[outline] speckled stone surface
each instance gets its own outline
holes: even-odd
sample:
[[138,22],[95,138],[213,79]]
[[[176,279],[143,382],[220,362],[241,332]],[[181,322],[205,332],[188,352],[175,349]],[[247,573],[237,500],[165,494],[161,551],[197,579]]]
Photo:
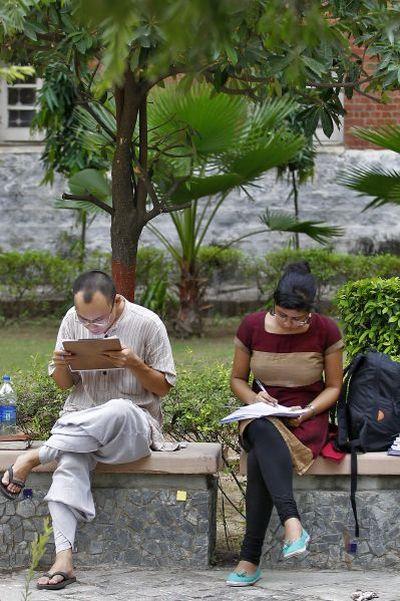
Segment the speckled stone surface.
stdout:
[[400,565],[400,511],[399,498],[400,478],[389,476],[358,476],[358,491],[356,495],[360,532],[356,553],[348,553],[348,543],[354,539],[354,520],[350,502],[350,481],[349,476],[321,477],[295,478],[296,498],[303,525],[312,537],[308,552],[301,556],[284,561],[281,556],[282,536],[283,531],[275,511],[270,524],[264,546],[263,565],[267,567],[286,567],[328,569],[348,568],[375,569],[398,569]]
[[[389,169],[398,169],[399,158],[394,152],[374,150],[346,150],[342,147],[337,154],[322,152],[317,154],[314,178],[301,186],[299,201],[301,220],[321,220],[345,228],[345,234],[334,243],[337,248],[343,250],[352,249],[359,238],[368,237],[376,241],[387,238],[398,238],[400,231],[400,207],[392,204],[361,213],[369,198],[359,198],[357,193],[341,186],[338,181],[340,173],[350,165],[375,165]],[[0,157],[0,208],[1,214],[0,245],[4,250],[36,248],[53,250],[62,232],[73,231],[75,220],[74,211],[58,210],[54,208],[54,199],[59,197],[67,188],[61,177],[57,176],[53,187],[39,185],[44,175],[39,152],[16,153],[12,148],[3,148]],[[231,192],[213,220],[205,239],[206,243],[232,240],[246,233],[260,229],[260,216],[267,209],[293,212],[293,202],[287,200],[290,189],[286,179],[277,179],[275,170],[270,170],[251,190],[253,201],[238,189]],[[239,245],[245,251],[259,255],[272,250],[277,250],[288,243],[290,235],[277,232],[265,232],[265,234],[245,238]],[[88,248],[110,249],[110,219],[108,215],[100,214],[86,232]],[[169,215],[163,215],[154,220],[154,224],[175,243],[178,238]],[[141,238],[141,244],[161,245],[146,227]],[[301,244],[305,246],[312,244],[306,236],[301,236]]]
[[[399,601],[400,577],[398,573],[386,571],[334,571],[312,570],[299,572],[292,569],[272,571],[264,569],[262,578],[255,586],[238,589],[233,589],[226,586],[225,579],[231,568],[202,570],[171,568],[166,569],[132,568],[107,565],[100,565],[95,568],[77,569],[77,582],[61,591],[41,591],[35,589],[36,574],[30,588],[30,601],[56,601],[62,599],[73,601],[162,601],[192,601],[196,600],[245,601],[351,601],[351,594],[357,590],[374,591],[379,595],[378,601]],[[0,601],[21,601],[26,573],[0,574]]]
[[[120,565],[172,567],[176,566],[201,568],[207,566],[215,544],[216,477],[124,474],[96,474],[94,482],[94,495],[98,514],[93,522],[78,525],[76,565],[96,566],[102,563]],[[349,476],[309,476],[295,479],[296,496],[304,526],[312,536],[309,551],[300,557],[285,561],[281,558],[282,530],[274,513],[266,538],[263,559],[263,567],[283,569],[398,569],[400,565],[400,513],[399,498],[400,478],[395,476],[360,476],[357,500],[360,524],[360,537],[356,554],[349,553],[347,545],[353,538],[354,524],[349,497]],[[36,533],[41,531],[47,507],[43,501],[50,479],[50,474],[33,474],[29,482],[34,497],[16,502],[0,499],[0,541],[3,551],[0,557],[0,568],[7,569],[28,566],[29,546]],[[50,542],[42,562],[44,566],[51,562],[55,550]],[[186,501],[177,501],[177,491],[186,491]]]
[[[92,523],[79,523],[76,544],[77,551],[75,558],[76,565],[97,565],[105,562],[141,566],[173,566],[178,562],[181,566],[202,568],[207,567],[215,545],[217,479],[213,476],[196,476],[134,475],[116,474],[114,475],[96,475],[93,488],[97,514]],[[19,568],[28,566],[30,543],[38,532],[42,531],[44,517],[48,514],[47,505],[43,500],[50,482],[48,474],[33,474],[29,482],[33,492],[32,497],[17,501],[9,501],[0,496],[0,543],[3,551],[0,555],[0,568]],[[41,563],[50,564],[54,552],[54,546],[50,542]],[[186,501],[177,500],[177,491],[186,491]]]

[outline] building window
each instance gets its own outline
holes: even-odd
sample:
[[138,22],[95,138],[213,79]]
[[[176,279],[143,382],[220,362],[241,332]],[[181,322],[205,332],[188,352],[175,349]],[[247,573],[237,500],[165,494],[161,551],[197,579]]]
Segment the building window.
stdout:
[[344,143],[344,123],[342,118],[340,129],[334,123],[334,129],[332,134],[330,138],[325,135],[321,126],[319,125],[315,133],[316,141],[316,145],[318,149],[318,145],[324,146],[328,146],[343,145]]
[[[344,145],[344,116],[341,119],[340,129],[334,122],[334,126],[333,133],[329,139],[324,133],[321,124],[317,127],[315,134],[316,142],[317,149],[319,145],[323,146],[327,146]],[[342,91],[338,94],[343,106],[344,103],[344,93]]]
[[43,137],[39,134],[30,132],[30,125],[36,112],[36,103],[37,91],[41,85],[41,80],[34,77],[29,77],[22,81],[19,81],[11,85],[3,80],[0,83],[0,142],[25,142],[40,141]]

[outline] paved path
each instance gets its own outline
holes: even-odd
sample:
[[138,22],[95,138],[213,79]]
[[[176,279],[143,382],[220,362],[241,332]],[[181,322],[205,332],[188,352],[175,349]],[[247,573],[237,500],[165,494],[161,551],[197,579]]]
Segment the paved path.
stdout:
[[[137,568],[114,568],[110,565],[84,571],[78,569],[77,576],[79,582],[59,592],[38,591],[32,583],[30,601],[53,601],[57,600],[82,601],[183,601],[216,599],[220,601],[240,600],[287,601],[351,601],[351,593],[358,589],[376,591],[379,595],[379,601],[400,601],[400,575],[388,572],[367,572],[321,571],[317,572],[281,571],[265,571],[265,577],[255,586],[244,589],[230,589],[223,583],[228,570],[212,569],[205,571],[196,571],[190,570],[180,571],[171,569],[153,570]],[[25,572],[10,574],[0,574],[0,601],[21,601]]]

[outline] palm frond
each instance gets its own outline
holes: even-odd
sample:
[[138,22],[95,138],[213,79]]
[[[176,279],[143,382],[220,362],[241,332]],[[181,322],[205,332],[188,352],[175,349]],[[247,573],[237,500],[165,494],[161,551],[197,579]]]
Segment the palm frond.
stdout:
[[185,93],[179,90],[176,85],[170,85],[163,88],[156,88],[151,95],[148,109],[149,137],[150,146],[155,145],[169,147],[176,145],[176,154],[181,153],[183,148],[198,154],[216,154],[224,152],[236,142],[240,128],[245,119],[246,113],[246,103],[243,98],[230,96],[223,94],[213,94],[211,86],[205,84],[193,85],[191,90]]
[[334,237],[342,236],[344,232],[343,228],[335,226],[330,226],[321,221],[298,221],[294,215],[279,211],[271,211],[267,209],[265,213],[260,218],[261,222],[265,224],[269,230],[283,232],[300,233],[304,234],[321,244],[327,244]]
[[91,105],[91,110],[104,124],[107,130],[101,126],[94,116],[88,112],[85,108],[79,106],[75,110],[75,114],[77,125],[75,129],[76,136],[84,149],[88,152],[107,154],[111,157],[114,150],[114,143],[112,138],[106,131],[116,132],[116,123],[111,111],[104,108],[100,105]]
[[371,196],[372,200],[364,210],[371,207],[378,207],[388,203],[400,204],[400,172],[383,168],[378,166],[366,167],[357,166],[349,169],[340,175],[339,182],[348,188],[360,192],[359,196]]
[[246,121],[242,129],[240,137],[235,145],[235,148],[240,148],[241,151],[255,146],[259,146],[261,141],[267,140],[273,131],[281,128],[284,121],[297,107],[296,102],[285,96],[281,98],[265,101],[264,103],[255,107],[249,103],[247,107],[248,111]]
[[397,153],[400,153],[400,125],[396,124],[388,124],[383,126],[375,128],[355,128],[351,131],[352,135],[386,149],[391,150]]
[[212,196],[221,193],[226,192],[240,185],[242,179],[240,175],[236,173],[226,173],[224,174],[212,175],[204,177],[193,177],[179,187],[170,200],[171,204],[184,204],[191,200],[194,200],[208,196]]
[[58,209],[62,209],[80,211],[84,210],[93,215],[104,213],[104,210],[99,207],[88,201],[75,201],[56,199],[53,204],[54,208]]
[[[296,154],[303,143],[303,137],[289,134],[284,137],[277,136],[271,138],[269,142],[234,158],[230,161],[229,170],[224,173],[206,173],[202,176],[193,176],[180,186],[171,199],[171,203],[184,203],[207,196],[219,194],[225,194],[237,187],[249,185],[268,170],[280,164]],[[225,170],[228,165],[224,165]]]
[[111,196],[111,186],[105,174],[101,171],[94,169],[84,169],[70,177],[68,181],[71,193],[75,195],[85,196],[90,194],[105,202],[110,202]]
[[304,141],[303,136],[287,133],[284,135],[278,132],[277,134],[271,136],[269,140],[263,144],[259,144],[252,149],[242,153],[233,160],[230,166],[233,171],[241,174],[242,178],[242,185],[249,183],[259,177],[269,169],[276,167],[292,158],[303,147]]

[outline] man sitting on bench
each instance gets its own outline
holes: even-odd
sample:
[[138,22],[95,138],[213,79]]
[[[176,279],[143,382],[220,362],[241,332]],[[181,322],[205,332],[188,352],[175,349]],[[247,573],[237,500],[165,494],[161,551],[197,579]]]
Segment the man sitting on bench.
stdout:
[[[49,366],[49,373],[61,389],[72,389],[61,413],[51,432],[51,436],[40,449],[31,450],[20,455],[13,466],[6,470],[0,484],[0,492],[9,499],[19,498],[29,472],[40,463],[57,462],[51,487],[46,497],[51,515],[56,549],[56,560],[49,573],[38,580],[38,589],[60,589],[75,581],[72,558],[77,521],[93,521],[95,510],[90,485],[90,474],[98,461],[105,463],[124,463],[137,460],[150,454],[150,450],[172,450],[162,437],[162,419],[160,398],[166,395],[175,382],[175,368],[166,328],[158,316],[150,310],[130,302],[116,292],[112,278],[100,271],[90,271],[79,276],[73,284],[74,306],[66,314],[60,326],[53,358]],[[104,370],[71,371],[68,361],[71,355],[64,350],[63,340],[106,338],[110,336],[120,338],[122,350],[105,352],[113,368]]]

